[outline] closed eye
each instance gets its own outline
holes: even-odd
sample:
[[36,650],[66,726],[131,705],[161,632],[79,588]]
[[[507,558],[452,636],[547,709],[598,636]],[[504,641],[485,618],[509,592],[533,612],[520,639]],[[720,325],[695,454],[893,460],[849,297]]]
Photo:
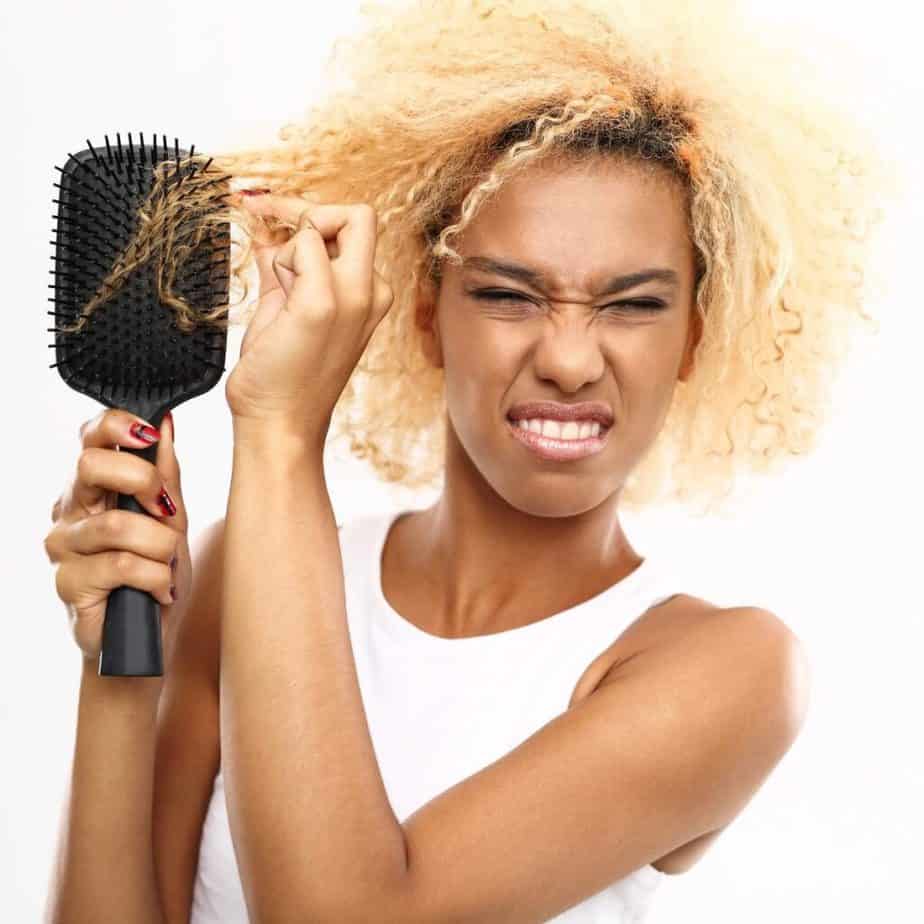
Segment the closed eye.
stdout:
[[[606,305],[604,308],[620,309],[627,306],[629,310],[642,311],[657,311],[665,308],[665,303],[656,299],[636,299],[632,300],[624,300]],[[477,290],[470,293],[478,300],[503,302],[520,301],[520,302],[532,300],[518,293],[506,290]]]

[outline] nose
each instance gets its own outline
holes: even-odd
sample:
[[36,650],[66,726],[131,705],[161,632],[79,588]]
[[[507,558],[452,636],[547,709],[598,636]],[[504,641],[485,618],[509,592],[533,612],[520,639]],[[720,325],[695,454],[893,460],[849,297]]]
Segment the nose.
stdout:
[[565,314],[555,317],[549,316],[535,347],[533,361],[537,377],[554,382],[562,393],[570,394],[577,391],[587,383],[598,381],[604,372],[605,360],[599,342],[599,332],[588,319],[585,308],[581,306],[570,317]]

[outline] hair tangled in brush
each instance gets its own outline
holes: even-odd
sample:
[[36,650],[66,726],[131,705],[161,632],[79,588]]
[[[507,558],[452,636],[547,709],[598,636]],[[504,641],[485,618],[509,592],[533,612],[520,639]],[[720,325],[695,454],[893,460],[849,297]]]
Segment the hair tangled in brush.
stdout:
[[[367,202],[379,215],[376,268],[392,285],[396,300],[377,329],[335,409],[330,435],[347,437],[352,454],[367,459],[382,479],[412,488],[438,486],[445,448],[443,370],[433,368],[422,355],[420,325],[426,321],[423,293],[440,285],[442,260],[460,260],[450,244],[508,180],[530,165],[553,159],[621,158],[661,171],[683,183],[688,193],[690,234],[698,264],[695,307],[704,324],[692,375],[676,389],[662,432],[622,488],[621,504],[637,509],[659,498],[714,503],[729,494],[737,471],[765,472],[783,457],[811,450],[828,411],[830,380],[848,351],[848,335],[865,321],[873,229],[896,179],[862,128],[812,80],[788,33],[772,47],[763,24],[758,39],[730,0],[587,0],[583,2],[456,0],[363,5],[368,27],[335,43],[324,84],[334,87],[303,119],[280,128],[278,145],[213,156],[215,165],[234,179],[313,202]],[[257,223],[272,224],[231,203],[205,211],[200,225],[231,220],[244,230],[245,245],[232,267],[232,285],[249,289],[245,276]],[[220,310],[204,316],[169,292],[170,271],[163,271],[164,297],[183,322],[230,323]],[[145,236],[165,223],[170,196],[145,213],[133,257],[145,259]],[[178,246],[166,246],[157,257],[167,269],[183,258]]]

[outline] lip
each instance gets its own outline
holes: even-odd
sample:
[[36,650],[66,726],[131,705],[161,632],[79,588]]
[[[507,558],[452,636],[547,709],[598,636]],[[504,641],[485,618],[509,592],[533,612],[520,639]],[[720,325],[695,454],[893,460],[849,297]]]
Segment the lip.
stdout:
[[580,440],[563,441],[541,435],[521,428],[513,421],[506,419],[505,424],[512,437],[529,450],[541,458],[550,461],[566,462],[580,460],[601,452],[606,446],[611,428],[604,429],[598,436]]
[[577,403],[572,405],[545,401],[525,402],[513,406],[507,413],[507,419],[515,421],[525,418],[542,418],[562,421],[577,420],[592,420],[597,421],[605,428],[610,428],[614,421],[614,416],[612,411],[606,403],[598,401]]

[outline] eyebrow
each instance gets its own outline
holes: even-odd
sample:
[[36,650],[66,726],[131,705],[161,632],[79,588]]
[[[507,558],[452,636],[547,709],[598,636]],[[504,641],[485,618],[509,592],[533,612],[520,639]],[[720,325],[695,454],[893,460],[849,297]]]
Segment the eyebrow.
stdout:
[[[473,269],[504,276],[518,280],[534,288],[543,289],[549,287],[549,281],[545,274],[535,269],[508,261],[481,255],[463,258],[462,269]],[[645,282],[656,281],[675,286],[679,283],[678,274],[672,269],[664,267],[653,267],[631,273],[613,276],[606,281],[598,294],[602,295],[621,292],[635,287]]]

